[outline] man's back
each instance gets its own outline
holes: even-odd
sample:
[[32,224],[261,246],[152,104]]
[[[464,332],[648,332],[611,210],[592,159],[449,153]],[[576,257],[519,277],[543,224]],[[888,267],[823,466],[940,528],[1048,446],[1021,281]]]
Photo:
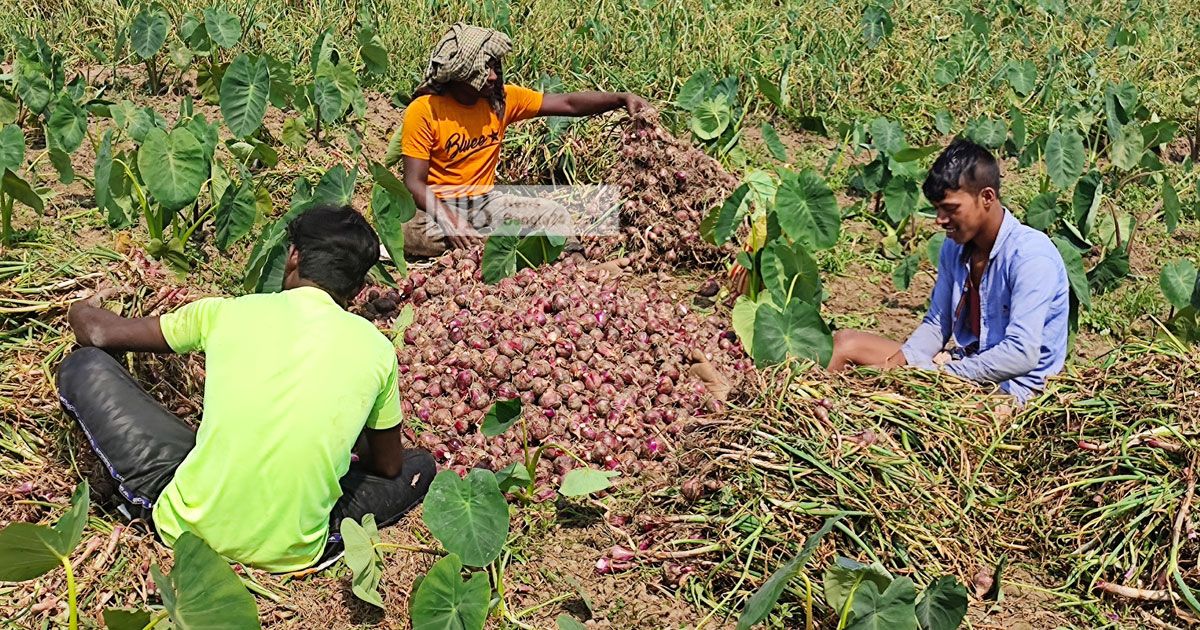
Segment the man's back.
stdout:
[[154,506],[154,521],[162,537],[170,544],[185,530],[194,531],[229,558],[276,572],[308,567],[322,552],[328,532],[329,513],[341,492],[338,481],[348,470],[351,448],[364,426],[383,430],[400,423],[395,356],[391,343],[370,323],[341,309],[325,291],[314,287],[300,287],[276,294],[202,300],[161,318],[162,333],[175,352],[204,351],[207,357],[204,414],[194,450],[188,455]]

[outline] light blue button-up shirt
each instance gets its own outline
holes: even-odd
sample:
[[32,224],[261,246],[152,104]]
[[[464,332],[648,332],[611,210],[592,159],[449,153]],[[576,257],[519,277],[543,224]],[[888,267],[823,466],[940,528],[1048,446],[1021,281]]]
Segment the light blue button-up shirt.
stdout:
[[978,351],[946,363],[940,369],[978,382],[993,383],[1022,402],[1044,388],[1046,378],[1059,372],[1065,361],[1068,340],[1069,286],[1065,267],[1057,248],[1045,234],[1022,224],[1005,208],[1005,215],[980,283],[980,340],[971,330],[965,296],[970,269],[969,257],[964,257],[964,247],[947,238],[941,249],[937,277],[928,314],[903,346],[902,351],[909,365],[936,370],[933,358],[953,336],[959,348],[967,348],[978,342]]

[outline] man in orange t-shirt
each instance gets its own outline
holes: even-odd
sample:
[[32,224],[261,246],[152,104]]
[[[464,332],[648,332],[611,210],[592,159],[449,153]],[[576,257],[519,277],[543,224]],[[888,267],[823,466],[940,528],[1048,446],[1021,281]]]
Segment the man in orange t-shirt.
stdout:
[[517,219],[526,228],[569,237],[569,248],[577,249],[569,215],[563,207],[549,200],[496,193],[494,186],[501,145],[508,124],[540,116],[589,116],[624,107],[632,114],[648,105],[641,97],[625,93],[595,92],[544,94],[526,88],[503,84],[501,58],[511,50],[510,38],[498,31],[458,23],[453,26],[434,48],[424,80],[405,112],[402,131],[403,178],[418,207],[418,214],[404,226],[405,252],[415,256],[438,256],[449,247],[468,247],[482,242],[480,237],[507,219]]

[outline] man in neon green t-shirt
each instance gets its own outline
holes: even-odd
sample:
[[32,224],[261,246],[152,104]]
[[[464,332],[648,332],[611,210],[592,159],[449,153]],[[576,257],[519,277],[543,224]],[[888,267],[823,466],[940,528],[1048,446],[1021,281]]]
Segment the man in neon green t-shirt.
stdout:
[[[69,356],[59,370],[60,397],[118,483],[125,510],[151,517],[162,540],[171,545],[183,531],[192,531],[227,558],[275,572],[297,571],[336,558],[341,548],[336,528],[343,518],[373,513],[381,526],[393,523],[424,496],[435,470],[433,458],[424,450],[403,448],[396,357],[392,343],[370,323],[343,308],[362,289],[367,271],[378,262],[379,238],[361,215],[345,207],[317,207],[295,218],[288,229],[291,246],[285,268],[284,292],[198,300],[162,317],[126,318],[83,301],[72,306],[68,318],[82,349]],[[196,433],[147,395],[105,351],[205,352],[206,372],[203,418]],[[366,437],[358,465],[351,466],[352,451],[360,435]]]

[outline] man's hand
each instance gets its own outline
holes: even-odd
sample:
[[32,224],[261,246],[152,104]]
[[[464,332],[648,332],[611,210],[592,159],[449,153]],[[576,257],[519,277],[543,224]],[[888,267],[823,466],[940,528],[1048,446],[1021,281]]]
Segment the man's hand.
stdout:
[[116,288],[106,288],[86,299],[73,303],[68,310],[68,321],[79,345],[114,351],[143,351],[163,353],[173,352],[162,333],[158,317],[126,318],[102,307],[103,301],[117,292]]
[[627,93],[625,96],[624,106],[631,117],[650,107],[649,103],[646,100],[635,94]]
[[483,243],[484,239],[463,217],[443,203],[439,203],[439,210],[436,220],[446,234],[446,238],[453,247],[466,249],[477,246]]

